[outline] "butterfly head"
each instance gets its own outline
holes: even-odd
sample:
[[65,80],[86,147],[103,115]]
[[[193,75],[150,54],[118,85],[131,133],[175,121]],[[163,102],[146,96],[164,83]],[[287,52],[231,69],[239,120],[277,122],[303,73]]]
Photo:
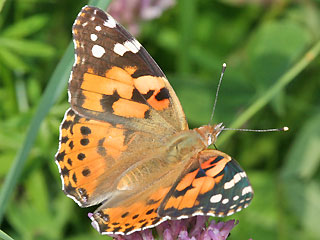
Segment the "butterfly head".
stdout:
[[203,142],[206,146],[209,146],[215,143],[217,139],[218,136],[224,128],[223,123],[219,123],[219,124],[210,125],[206,125],[198,128],[196,130],[200,135]]

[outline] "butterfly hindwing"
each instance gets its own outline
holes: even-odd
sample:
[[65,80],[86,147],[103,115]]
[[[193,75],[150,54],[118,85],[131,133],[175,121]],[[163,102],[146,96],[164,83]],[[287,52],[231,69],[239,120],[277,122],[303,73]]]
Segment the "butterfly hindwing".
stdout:
[[100,233],[107,234],[111,233],[118,234],[129,234],[133,232],[153,227],[168,219],[167,217],[160,217],[158,214],[158,210],[161,203],[171,188],[174,183],[176,178],[184,167],[183,163],[175,165],[177,167],[172,168],[167,172],[159,167],[156,174],[163,174],[160,182],[158,177],[158,181],[148,182],[141,188],[136,189],[135,191],[123,192],[119,191],[101,205],[90,217],[95,227]]
[[253,196],[253,191],[245,172],[244,172],[236,161],[226,154],[216,150],[204,150],[199,153],[196,160],[193,165],[184,173],[172,188],[161,204],[158,214],[163,217],[168,216],[171,218],[183,218],[196,215],[206,215],[222,217],[231,215],[236,212],[248,206]]

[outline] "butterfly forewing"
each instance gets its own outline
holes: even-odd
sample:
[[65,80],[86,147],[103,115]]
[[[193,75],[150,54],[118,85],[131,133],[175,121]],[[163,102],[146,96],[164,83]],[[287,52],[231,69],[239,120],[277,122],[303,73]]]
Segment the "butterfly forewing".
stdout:
[[145,131],[154,132],[154,129],[161,129],[168,132],[186,129],[187,125],[183,111],[178,99],[162,71],[140,43],[108,14],[97,8],[85,6],[79,14],[73,26],[73,33],[76,57],[69,85],[70,99],[72,108],[81,115],[112,123],[121,123],[131,129],[144,128]]

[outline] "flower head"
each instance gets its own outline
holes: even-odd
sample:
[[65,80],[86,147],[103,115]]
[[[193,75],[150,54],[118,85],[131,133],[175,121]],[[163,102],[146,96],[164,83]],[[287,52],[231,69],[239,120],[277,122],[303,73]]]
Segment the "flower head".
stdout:
[[109,7],[108,11],[113,17],[126,26],[131,34],[136,35],[139,33],[139,22],[142,20],[150,20],[159,17],[163,12],[165,10],[175,4],[175,0],[118,0],[116,1],[112,1]]
[[[228,237],[230,232],[233,228],[237,224],[235,220],[230,220],[226,222],[220,222],[216,223],[213,219],[208,222],[209,217],[203,216],[197,216],[186,219],[167,221],[162,223],[156,227],[156,231],[158,235],[161,239],[168,240],[173,240],[177,239],[184,240],[224,240]],[[151,229],[147,229],[142,231],[131,234],[127,236],[116,235],[112,235],[115,239],[120,240],[151,240],[158,239],[153,236]]]

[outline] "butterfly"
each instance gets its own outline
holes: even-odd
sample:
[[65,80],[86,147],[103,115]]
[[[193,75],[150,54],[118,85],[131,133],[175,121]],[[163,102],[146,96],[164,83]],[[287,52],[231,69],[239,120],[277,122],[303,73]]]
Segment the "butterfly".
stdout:
[[95,212],[88,214],[94,227],[102,234],[127,234],[153,227],[169,219],[180,219],[198,215],[222,217],[231,215],[247,207],[253,197],[253,191],[246,174],[235,160],[228,155],[218,150],[208,149],[216,140],[223,128],[222,124],[207,125],[191,130],[188,126],[184,112],[174,91],[161,69],[139,42],[108,14],[96,7],[84,6],[72,26],[75,50],[75,60],[69,80],[68,92],[71,108],[67,110],[60,128],[59,149],[55,157],[61,177],[64,193],[71,198],[81,207],[87,207],[102,204]]

